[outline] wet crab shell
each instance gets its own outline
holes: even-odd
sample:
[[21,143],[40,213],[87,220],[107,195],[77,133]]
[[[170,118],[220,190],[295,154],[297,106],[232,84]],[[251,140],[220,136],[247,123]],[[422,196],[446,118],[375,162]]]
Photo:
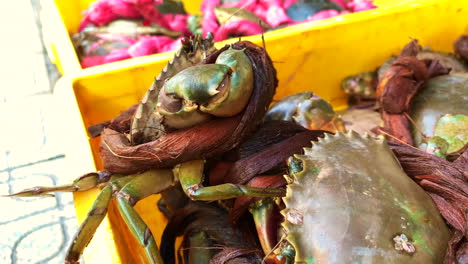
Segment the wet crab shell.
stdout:
[[346,134],[339,133],[333,136],[326,135],[310,148],[304,148],[304,154],[294,156],[303,169],[288,176],[287,196],[283,200],[286,206],[282,213],[285,218],[283,225],[287,240],[296,250],[295,263],[442,263],[450,234],[448,229],[428,195],[405,174],[384,140],[360,135],[354,132]]
[[341,132],[345,131],[343,122],[340,116],[334,112],[333,108],[330,103],[309,91],[304,91],[286,97],[273,104],[265,116],[265,121],[280,120],[293,122],[302,126],[310,130],[320,130],[320,129],[332,132],[341,131]]
[[459,73],[436,77],[431,79],[415,96],[412,103],[411,112],[411,116],[414,121],[417,128],[413,128],[413,137],[416,146],[420,146],[424,140],[421,135],[420,131],[424,133],[427,136],[434,136],[434,129],[438,120],[443,116],[447,114],[459,114],[468,115],[468,109],[466,105],[468,101],[468,74],[464,73]]

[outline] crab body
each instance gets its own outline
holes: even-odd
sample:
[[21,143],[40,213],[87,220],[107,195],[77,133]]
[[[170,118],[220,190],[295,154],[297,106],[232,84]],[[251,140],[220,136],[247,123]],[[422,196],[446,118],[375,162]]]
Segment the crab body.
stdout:
[[[431,79],[418,93],[413,100],[411,111],[411,116],[415,123],[413,131],[413,136],[416,146],[423,147],[427,140],[427,147],[429,152],[436,153],[442,157],[445,153],[438,151],[444,149],[448,153],[457,151],[464,147],[468,142],[468,137],[467,133],[468,129],[468,108],[465,106],[468,101],[468,74],[450,74]],[[430,139],[425,139],[418,130]],[[431,139],[433,137],[437,138]]]
[[[334,136],[327,135],[309,148],[305,148],[303,155],[295,155],[290,164],[290,175],[286,176],[288,182],[286,195],[283,199],[286,208],[282,212],[285,219],[283,223],[285,241],[277,251],[280,255],[295,250],[294,262],[289,258],[291,263],[439,263],[443,261],[450,233],[436,208],[427,194],[405,174],[383,139],[376,139],[351,132],[347,134],[338,133]],[[286,255],[276,258],[288,258]]]
[[266,121],[275,120],[281,120],[294,122],[310,130],[317,130],[321,129],[333,132],[339,131],[344,132],[344,126],[340,116],[335,113],[330,103],[314,94],[307,91],[294,94],[286,97],[272,105],[265,118]]

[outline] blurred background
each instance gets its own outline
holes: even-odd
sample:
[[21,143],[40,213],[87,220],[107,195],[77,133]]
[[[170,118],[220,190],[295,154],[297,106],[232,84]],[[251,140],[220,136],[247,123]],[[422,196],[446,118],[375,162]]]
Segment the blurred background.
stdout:
[[[2,38],[0,45],[1,58],[0,63],[0,121],[1,125],[0,156],[0,196],[38,185],[53,185],[65,183],[62,176],[74,174],[66,159],[63,141],[67,140],[66,131],[66,111],[57,111],[57,99],[53,95],[53,88],[60,75],[54,65],[49,61],[44,47],[40,16],[47,17],[43,12],[41,0],[17,0],[11,1],[0,10],[0,31]],[[76,230],[76,221],[71,194],[60,194],[55,197],[31,198],[0,198],[0,263],[18,264],[23,263],[62,263],[67,246]]]

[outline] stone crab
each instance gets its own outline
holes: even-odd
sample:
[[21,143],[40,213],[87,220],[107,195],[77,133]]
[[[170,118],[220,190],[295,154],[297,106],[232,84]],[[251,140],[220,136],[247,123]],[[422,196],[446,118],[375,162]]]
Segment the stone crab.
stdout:
[[249,42],[238,42],[218,50],[213,47],[212,35],[204,39],[199,36],[182,40],[182,47],[155,80],[140,103],[131,107],[112,120],[90,127],[91,136],[101,136],[100,152],[105,171],[87,174],[64,186],[31,188],[9,196],[22,197],[48,195],[53,192],[72,192],[83,191],[99,186],[103,188],[90,210],[88,216],[80,227],[67,253],[65,263],[77,263],[81,254],[105,216],[110,201],[116,198],[119,211],[130,231],[145,251],[147,260],[151,263],[163,263],[157,244],[150,230],[133,208],[137,202],[152,194],[159,193],[171,188],[181,186],[188,197],[197,200],[210,200],[226,199],[246,195],[258,197],[274,197],[284,195],[284,190],[259,188],[233,184],[224,184],[204,187],[203,175],[205,160],[215,157],[239,145],[260,124],[271,101],[277,85],[276,73],[271,61],[264,49]]

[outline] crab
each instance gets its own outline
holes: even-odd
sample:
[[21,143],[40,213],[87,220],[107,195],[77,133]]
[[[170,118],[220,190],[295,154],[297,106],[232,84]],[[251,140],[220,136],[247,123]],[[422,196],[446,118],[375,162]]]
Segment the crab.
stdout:
[[237,146],[251,133],[262,120],[268,105],[271,101],[277,84],[276,73],[268,56],[263,49],[248,42],[238,42],[218,50],[213,47],[212,36],[208,35],[205,40],[199,36],[181,41],[183,46],[155,80],[139,104],[128,109],[111,121],[96,125],[92,129],[92,135],[101,135],[101,155],[105,171],[90,173],[78,178],[71,184],[55,187],[35,187],[8,196],[18,196],[22,197],[48,195],[53,192],[65,191],[69,192],[84,191],[100,185],[102,189],[81,226],[67,252],[66,263],[77,263],[81,254],[106,214],[109,202],[116,198],[119,211],[131,232],[141,246],[145,249],[146,257],[150,263],[163,263],[157,244],[151,232],[142,219],[133,208],[136,203],[146,197],[180,185],[187,196],[192,199],[208,201],[233,198],[246,195],[257,197],[279,197],[284,195],[284,190],[253,187],[228,183],[215,186],[204,186],[204,165],[207,159],[215,157]]
[[[255,199],[240,197],[236,199],[250,199],[251,203],[249,209],[256,223],[257,229],[267,263],[352,263],[356,262],[397,263],[441,263],[444,258],[451,233],[431,199],[403,170],[382,136],[376,138],[368,135],[361,135],[353,131],[346,132],[333,134],[325,133],[323,137],[315,138],[307,144],[302,143],[303,147],[313,145],[302,150],[296,149],[297,153],[289,158],[287,163],[288,171],[282,184],[286,186],[286,196],[282,198],[271,198]],[[275,216],[276,210],[281,210],[281,217]]]
[[[394,56],[389,59],[375,71],[362,73],[345,78],[340,86],[352,97],[349,99],[356,99],[358,104],[363,100],[371,101],[363,106],[374,106],[377,98],[381,110],[386,132],[395,139],[423,149],[440,157],[444,157],[451,152],[462,150],[468,142],[466,132],[468,128],[466,122],[468,112],[465,107],[468,84],[467,77],[468,66],[454,54],[423,49],[418,44],[418,40],[412,40],[402,51],[399,57]],[[456,43],[462,43],[462,37]]]
[[[341,88],[350,96],[350,104],[363,107],[373,106],[376,99],[376,92],[377,86],[384,76],[386,71],[390,68],[393,63],[397,60],[398,56],[393,56],[388,59],[374,71],[361,73],[344,78],[341,84]],[[432,50],[428,48],[423,49],[419,47],[416,55],[415,53],[416,58],[420,60],[432,61],[436,61],[446,68],[450,68],[452,73],[464,73],[468,72],[468,65],[462,61],[459,57],[451,53]]]
[[[443,158],[450,154],[464,149],[468,143],[468,112],[466,106],[467,100],[466,95],[468,92],[468,74],[464,73],[457,73],[437,77],[429,80],[424,87],[413,99],[410,116],[414,123],[412,129],[412,134],[415,146]],[[446,103],[450,100],[449,104]]]
[[[243,181],[238,182],[258,187],[276,187],[287,186],[287,195],[283,198],[259,198],[240,197],[236,199],[232,217],[235,222],[248,207],[256,224],[261,244],[268,263],[346,263],[356,261],[370,261],[390,263],[398,263],[410,261],[421,263],[439,263],[444,260],[450,236],[450,232],[431,198],[404,172],[382,136],[375,138],[366,134],[362,136],[351,130],[346,134],[338,132],[335,136],[325,132],[323,140],[319,137],[313,138],[312,134],[300,136],[304,132],[297,128],[291,128],[289,132],[282,130],[275,130],[268,133],[262,132],[260,128],[257,138],[262,138],[261,134],[289,136],[289,139],[276,140],[268,139],[276,144],[263,149],[256,145],[257,152],[250,157],[244,158],[234,164],[225,177],[229,182],[234,179],[231,175],[238,174]],[[303,155],[294,155],[288,160],[289,172],[282,183],[278,176],[278,166],[269,165],[270,173],[262,163],[262,172],[247,165],[256,166],[253,161],[260,160],[262,155],[276,160],[277,156],[282,156],[281,160],[285,159],[284,154],[292,149],[298,154],[304,146],[308,146],[300,139],[312,141],[312,148],[305,148]],[[294,107],[285,108],[272,107],[266,118],[269,121],[276,117],[281,120],[283,116],[288,116],[291,122],[297,106],[301,104],[299,99],[305,94],[292,96],[296,100],[288,103]],[[283,222],[281,227],[277,226],[278,216],[275,211],[282,209]],[[255,171],[264,176],[243,175],[242,171]],[[404,158],[405,166],[412,166],[414,161]],[[445,122],[460,118],[459,116],[447,116]],[[434,237],[442,238],[436,242],[432,240],[433,232],[437,232]],[[373,232],[368,232],[366,226],[372,226]],[[308,124],[298,123],[306,128],[310,128]],[[383,223],[390,228],[379,228]],[[283,101],[277,105],[289,105]],[[369,207],[369,199],[375,205]],[[293,147],[291,142],[296,142],[297,146]]]
[[243,223],[246,211],[250,211],[256,226],[266,263],[341,263],[368,262],[387,263],[442,263],[451,233],[431,199],[403,170],[383,137],[374,137],[359,134],[353,131],[332,133],[319,130],[307,130],[291,122],[275,120],[265,122],[259,130],[241,145],[238,152],[241,157],[222,174],[225,181],[259,187],[277,188],[286,186],[286,196],[282,198],[267,198],[237,197],[231,212],[231,220],[235,223]]
[[[333,135],[327,134],[316,142],[312,142],[312,148],[305,148],[303,154],[295,155],[289,159],[289,174],[285,176],[288,183],[286,196],[282,199],[286,207],[281,212],[284,217],[282,238],[279,245],[274,251],[278,254],[274,259],[279,260],[283,259],[283,263],[352,263],[356,262],[397,263],[442,263],[450,233],[434,204],[426,193],[404,173],[395,157],[383,138],[374,138],[351,131],[345,134],[339,133]],[[344,149],[348,150],[337,153],[335,149]]]
[[335,113],[330,103],[309,91],[304,91],[286,97],[277,102],[273,105],[271,107],[267,113],[265,119],[266,121],[273,120],[277,120],[292,121],[310,130],[326,130],[332,132],[345,132],[344,124],[340,116]]
[[466,227],[467,219],[465,211],[468,205],[468,184],[466,178],[467,147],[468,115],[466,106],[467,100],[468,77],[467,73],[452,73],[436,60],[421,60],[416,56],[421,50],[414,39],[410,44],[406,46],[398,58],[385,72],[377,88],[377,98],[380,105],[385,128],[378,130],[392,141],[391,146],[413,179],[417,182],[428,192],[447,222],[453,230],[453,234],[445,263],[457,263],[455,258],[459,258],[458,263],[464,263],[463,259],[466,254],[467,238]]

